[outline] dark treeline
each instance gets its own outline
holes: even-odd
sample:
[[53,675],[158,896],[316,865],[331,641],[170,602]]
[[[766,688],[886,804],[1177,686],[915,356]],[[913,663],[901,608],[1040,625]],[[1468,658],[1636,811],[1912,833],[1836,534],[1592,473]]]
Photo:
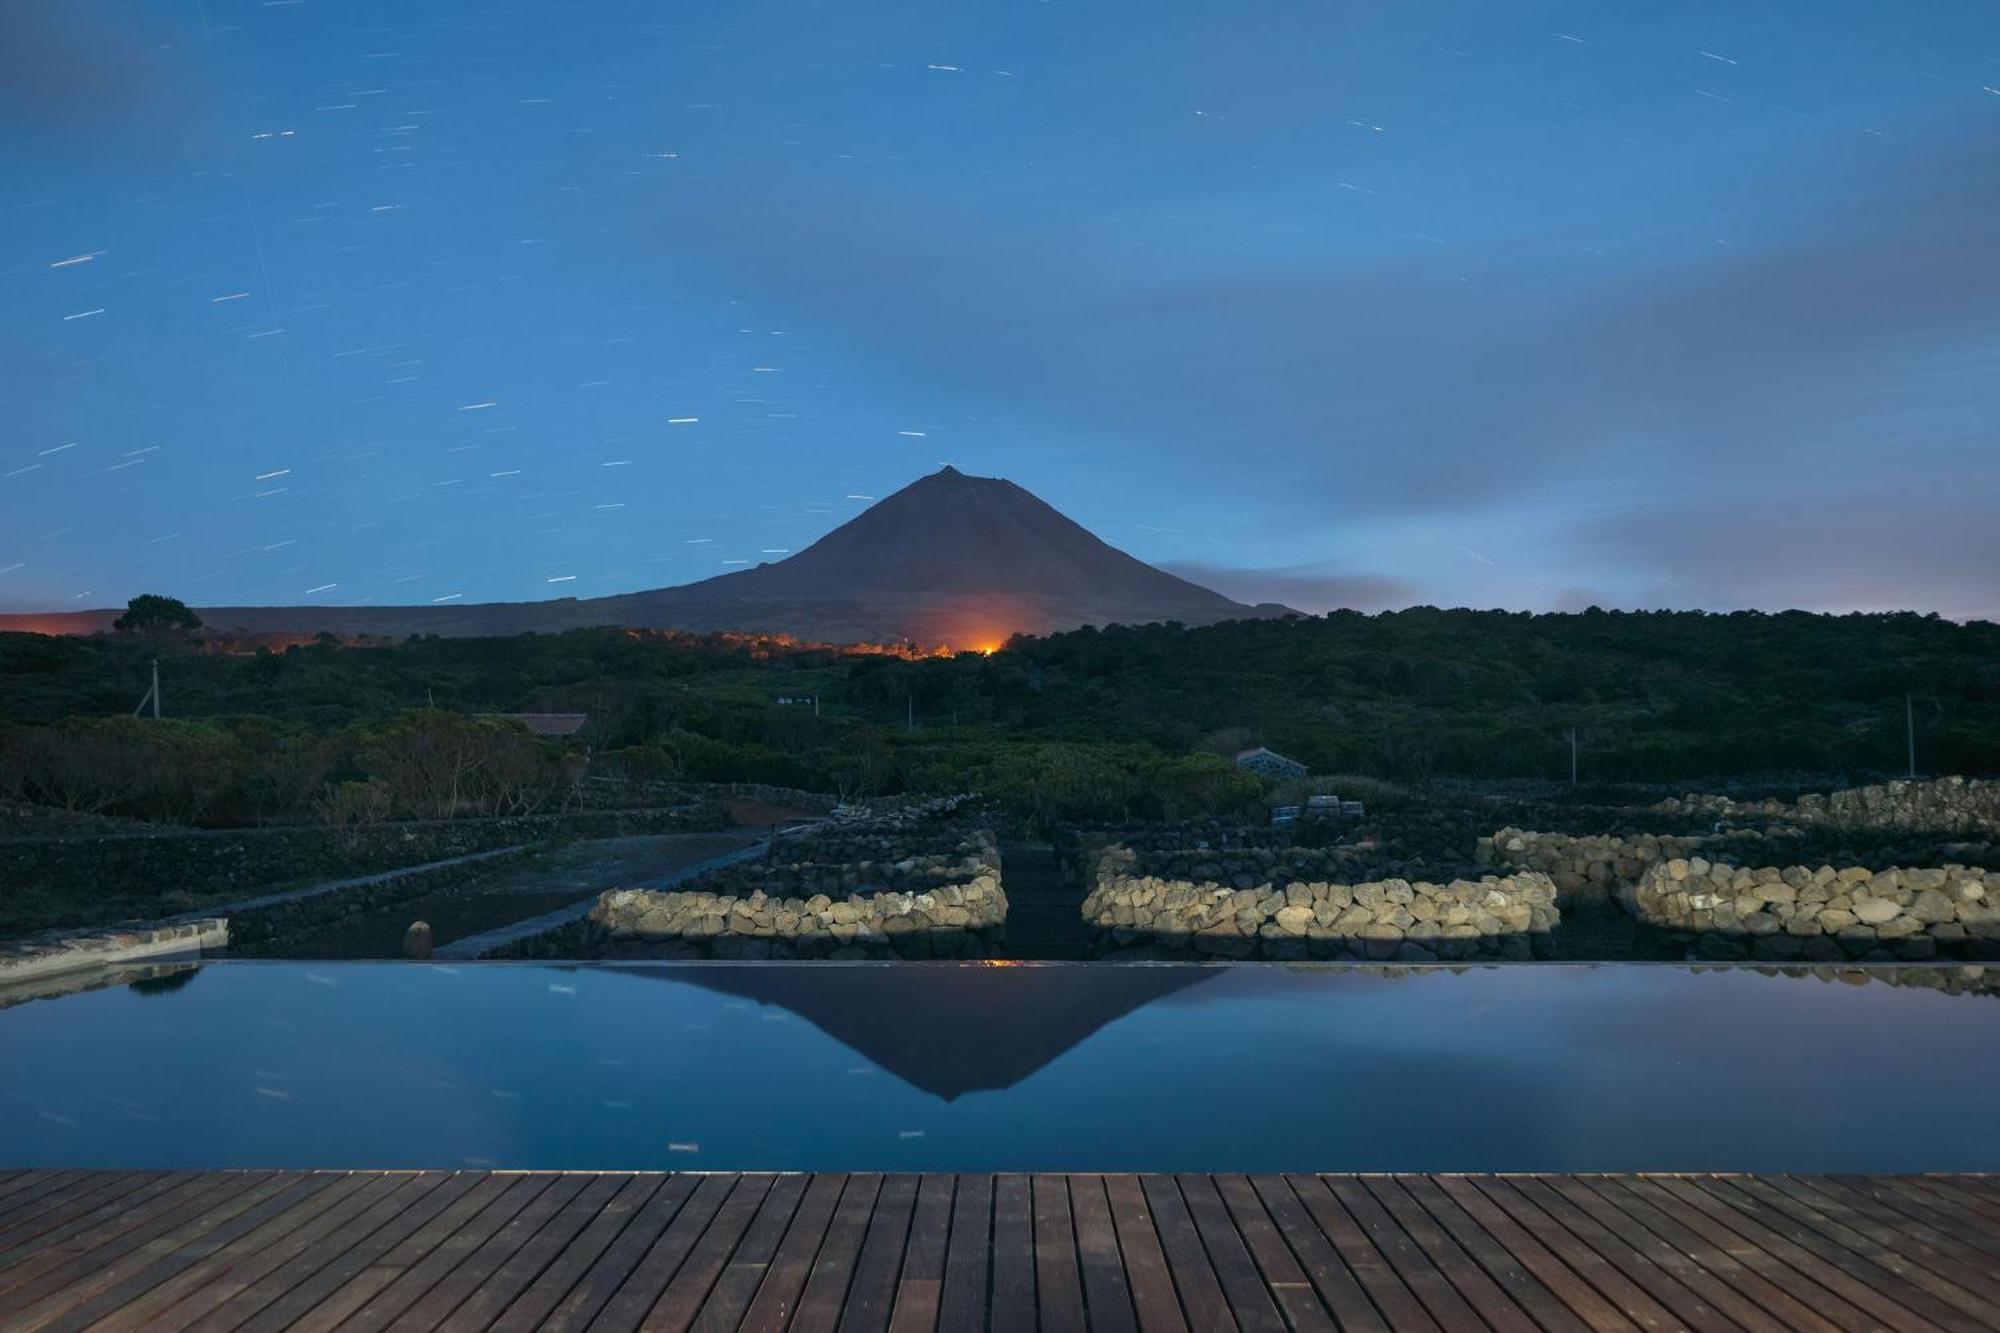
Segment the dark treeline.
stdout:
[[[1909,615],[1606,613],[1539,615],[1418,608],[1398,613],[1082,631],[1014,643],[998,654],[915,660],[722,636],[634,635],[611,629],[489,640],[416,639],[387,647],[344,647],[328,641],[251,654],[218,652],[184,629],[67,639],[0,634],[0,796],[108,813],[219,823],[545,808],[571,798],[579,754],[468,716],[487,711],[587,711],[592,773],[646,779],[767,782],[854,794],[981,788],[1026,813],[1074,819],[1174,815],[1247,807],[1263,790],[1221,758],[1242,743],[1265,743],[1323,773],[1363,774],[1412,783],[1440,777],[1565,779],[1573,729],[1586,780],[1678,783],[1783,771],[1857,780],[1903,770],[1907,697],[1925,772],[2000,772],[2000,626]],[[130,719],[156,657],[161,663],[167,724]]]

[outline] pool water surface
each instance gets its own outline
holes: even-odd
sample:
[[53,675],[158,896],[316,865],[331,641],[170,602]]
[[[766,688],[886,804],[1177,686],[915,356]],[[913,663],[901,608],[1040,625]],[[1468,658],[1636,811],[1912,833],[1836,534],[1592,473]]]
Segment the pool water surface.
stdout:
[[0,1167],[448,1167],[886,1170],[1487,1171],[2000,1171],[2000,995],[1943,992],[1891,967],[1813,973],[1653,964],[1514,964],[1463,969],[1284,965],[673,964],[597,965],[216,962],[165,976],[0,1007]]

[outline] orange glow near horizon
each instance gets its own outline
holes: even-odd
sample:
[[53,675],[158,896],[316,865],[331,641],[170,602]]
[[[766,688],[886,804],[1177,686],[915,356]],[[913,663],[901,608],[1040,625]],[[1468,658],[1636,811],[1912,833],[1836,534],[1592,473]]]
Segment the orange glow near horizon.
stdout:
[[[933,633],[921,640],[840,643],[797,637],[787,633],[630,628],[622,631],[629,639],[692,642],[746,649],[757,659],[764,660],[793,653],[819,651],[848,656],[889,656],[911,661],[955,656],[967,652],[989,657],[1001,651],[1017,629],[994,627],[1006,622],[987,611],[976,616],[944,617]],[[403,636],[297,631],[244,631],[202,629],[190,641],[201,651],[219,655],[251,655],[260,650],[280,652],[330,639],[347,648],[389,647],[403,642]],[[82,625],[58,612],[43,616],[11,616],[1,630],[57,637],[81,637],[110,632],[102,626]]]

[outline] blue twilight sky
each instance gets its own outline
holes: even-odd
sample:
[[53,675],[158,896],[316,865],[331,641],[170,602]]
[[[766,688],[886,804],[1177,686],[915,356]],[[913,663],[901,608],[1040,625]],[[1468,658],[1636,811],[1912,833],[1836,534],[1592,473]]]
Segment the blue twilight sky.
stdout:
[[7,0],[0,33],[0,608],[104,606],[149,589],[208,604],[580,597],[686,581],[780,556],[941,462],[1018,481],[1121,547],[1241,597],[1330,605],[1901,607],[2000,617],[2000,7],[1986,0],[1177,4],[299,0]]

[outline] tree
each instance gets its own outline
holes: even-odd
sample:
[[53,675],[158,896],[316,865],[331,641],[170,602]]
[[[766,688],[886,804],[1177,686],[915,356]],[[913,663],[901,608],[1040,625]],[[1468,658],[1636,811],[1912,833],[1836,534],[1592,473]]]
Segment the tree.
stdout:
[[113,628],[120,633],[155,633],[199,630],[203,624],[198,616],[180,600],[162,595],[144,594],[129,600],[126,612],[115,621]]

